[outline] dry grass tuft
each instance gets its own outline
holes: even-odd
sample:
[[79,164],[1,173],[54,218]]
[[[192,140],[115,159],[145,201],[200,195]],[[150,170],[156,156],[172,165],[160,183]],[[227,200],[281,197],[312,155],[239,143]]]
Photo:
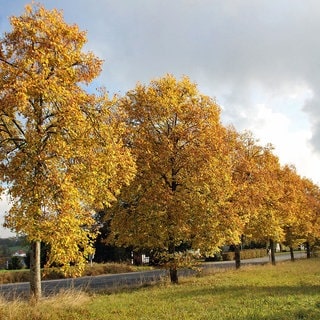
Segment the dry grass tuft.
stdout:
[[59,294],[41,299],[37,304],[21,299],[17,299],[13,301],[8,301],[3,298],[0,298],[0,319],[11,320],[42,320],[79,319],[79,317],[85,315],[86,311],[85,307],[92,299],[89,295],[81,291],[68,290],[62,291]]

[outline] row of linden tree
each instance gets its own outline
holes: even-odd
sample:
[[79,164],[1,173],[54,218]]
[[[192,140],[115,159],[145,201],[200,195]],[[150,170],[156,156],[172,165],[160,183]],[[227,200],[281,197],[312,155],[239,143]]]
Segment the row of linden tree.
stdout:
[[47,266],[59,265],[67,275],[80,275],[97,233],[94,227],[93,211],[103,208],[111,230],[108,241],[117,245],[161,251],[169,269],[172,282],[178,282],[179,254],[177,248],[185,243],[207,255],[217,252],[222,244],[232,244],[239,249],[242,236],[255,240],[286,242],[290,247],[303,242],[313,243],[319,236],[320,191],[318,186],[297,174],[293,167],[280,165],[270,146],[261,147],[250,133],[239,134],[234,128],[223,126],[220,121],[220,108],[212,98],[200,94],[196,86],[186,76],[177,81],[171,74],[153,81],[147,86],[139,84],[122,98],[108,98],[104,91],[89,95],[85,88],[101,71],[102,62],[92,53],[85,53],[86,34],[75,26],[64,23],[62,13],[56,10],[49,11],[40,5],[30,5],[21,16],[11,18],[12,31],[4,34],[0,42],[0,174],[2,185],[11,194],[12,206],[6,217],[6,225],[17,232],[26,235],[31,244],[31,294],[37,300],[41,296],[40,261],[40,242],[48,244],[50,249]]
[[106,215],[110,222],[110,230],[109,241],[121,246],[130,246],[162,252],[170,272],[171,282],[178,282],[177,270],[182,252],[176,249],[185,244],[195,250],[200,249],[202,254],[211,255],[218,252],[223,244],[232,244],[236,249],[236,267],[240,266],[240,245],[243,238],[270,243],[273,264],[275,263],[274,242],[284,242],[291,248],[305,242],[314,243],[319,234],[320,188],[307,179],[300,177],[293,166],[281,166],[270,145],[264,147],[260,146],[250,133],[239,134],[231,127],[226,128],[220,122],[220,108],[212,99],[199,93],[195,85],[185,77],[178,82],[171,74],[160,79],[152,81],[149,86],[139,84],[118,102],[118,108],[128,128],[125,138],[136,160],[137,172],[132,183],[122,188],[117,204],[107,211]]

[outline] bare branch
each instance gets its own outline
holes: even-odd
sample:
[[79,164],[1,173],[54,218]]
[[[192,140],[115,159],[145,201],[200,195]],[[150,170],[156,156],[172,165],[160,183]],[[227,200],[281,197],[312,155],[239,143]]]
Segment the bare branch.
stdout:
[[16,69],[17,69],[17,65],[16,67],[13,63],[11,63],[0,57],[0,62],[3,62],[8,65]]

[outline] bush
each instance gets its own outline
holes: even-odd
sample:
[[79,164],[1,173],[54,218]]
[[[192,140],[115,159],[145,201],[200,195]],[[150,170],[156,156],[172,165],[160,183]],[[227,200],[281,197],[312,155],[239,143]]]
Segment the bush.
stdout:
[[4,271],[0,273],[0,284],[4,284],[22,282],[28,282],[30,278],[29,271],[29,270],[24,271],[20,270],[16,270],[18,271]]
[[123,263],[108,263],[104,264],[93,264],[93,266],[88,265],[84,273],[84,275],[89,276],[94,276],[102,274],[113,274],[122,273],[133,272],[139,270],[136,266],[131,265]]
[[8,265],[8,269],[11,270],[18,270],[22,269],[26,267],[26,265],[22,257],[13,256],[10,260]]
[[233,252],[223,252],[222,255],[222,260],[225,261],[231,261],[235,259],[235,253]]
[[[246,250],[241,250],[241,259],[249,259],[262,257],[266,256],[266,249],[244,249]],[[224,252],[223,251],[222,256],[223,261],[231,261],[235,259],[235,253],[233,252]]]
[[223,259],[222,254],[220,253],[218,253],[212,256],[205,257],[205,262],[211,262],[222,261]]

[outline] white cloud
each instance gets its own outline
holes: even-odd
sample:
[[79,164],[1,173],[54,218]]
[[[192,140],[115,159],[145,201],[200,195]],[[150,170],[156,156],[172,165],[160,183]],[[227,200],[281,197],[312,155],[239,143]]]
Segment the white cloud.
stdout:
[[315,155],[313,155],[312,148],[309,142],[311,135],[311,128],[305,127],[292,131],[293,119],[282,113],[276,112],[264,105],[256,105],[256,112],[253,116],[256,118],[250,121],[251,125],[248,129],[252,131],[262,144],[270,143],[274,145],[276,154],[278,155],[282,164],[294,164],[297,168],[298,172],[303,176],[315,177],[320,182],[320,176],[315,175],[313,168],[316,161],[319,162],[320,158]]
[[315,183],[320,183],[320,174],[315,169],[320,161],[320,157],[318,153],[314,152],[314,148],[311,143],[312,135],[312,125],[307,114],[303,110],[305,105],[314,96],[313,91],[304,83],[299,82],[295,83],[287,83],[277,88],[267,88],[260,84],[251,85],[246,87],[246,96],[242,100],[242,95],[232,95],[232,92],[225,91],[223,95],[224,99],[222,117],[225,124],[233,123],[239,131],[248,130],[252,131],[262,145],[270,143],[275,147],[275,153],[279,156],[281,164],[291,164],[295,165],[299,174],[311,178]]

